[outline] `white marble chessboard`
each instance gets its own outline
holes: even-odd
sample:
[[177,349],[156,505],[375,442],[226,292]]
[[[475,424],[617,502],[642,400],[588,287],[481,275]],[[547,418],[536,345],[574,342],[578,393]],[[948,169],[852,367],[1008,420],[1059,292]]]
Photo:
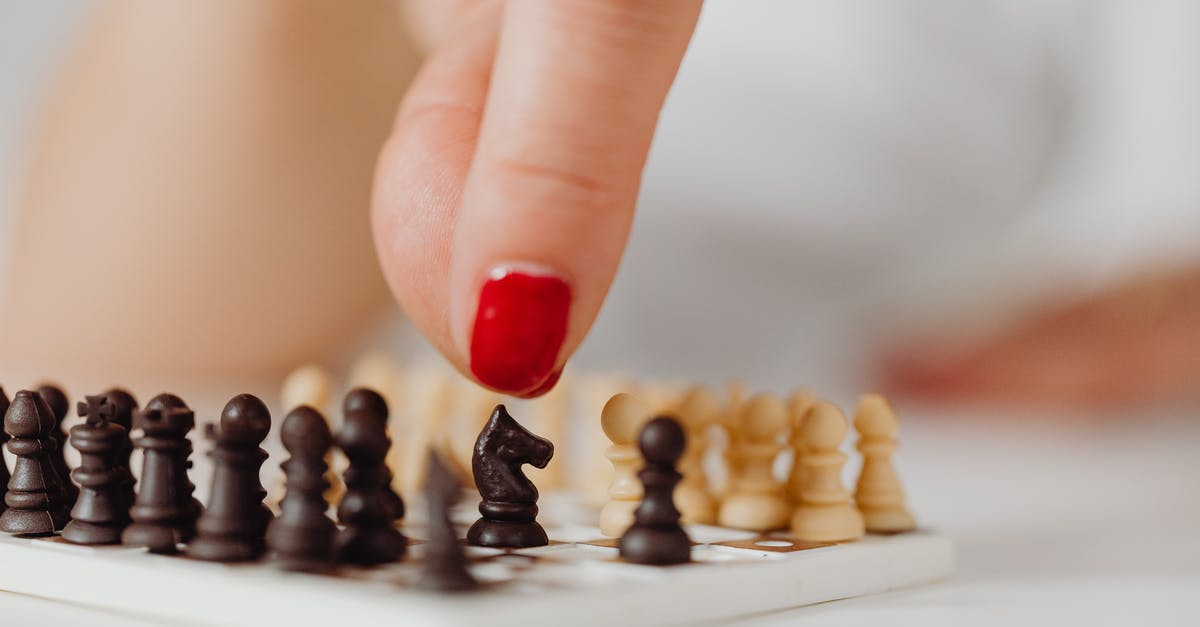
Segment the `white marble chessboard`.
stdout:
[[[324,576],[280,571],[269,560],[248,564],[216,564],[174,556],[152,555],[138,548],[73,546],[57,538],[23,539],[0,535],[0,590],[98,608],[172,624],[215,625],[487,625],[491,627],[562,624],[581,625],[667,625],[732,618],[871,594],[936,581],[952,574],[955,550],[950,539],[927,530],[889,536],[869,535],[860,541],[842,544],[800,544],[783,535],[766,535],[712,526],[689,526],[693,563],[665,568],[620,562],[614,540],[605,538],[589,523],[597,514],[561,494],[545,494],[540,518],[552,540],[550,546],[512,551],[467,547],[472,573],[486,585],[476,592],[455,594],[428,592],[412,586],[422,567],[422,529],[416,525],[404,528],[412,543],[403,562],[370,569],[347,568]],[[476,515],[472,504],[454,512],[462,536]]]

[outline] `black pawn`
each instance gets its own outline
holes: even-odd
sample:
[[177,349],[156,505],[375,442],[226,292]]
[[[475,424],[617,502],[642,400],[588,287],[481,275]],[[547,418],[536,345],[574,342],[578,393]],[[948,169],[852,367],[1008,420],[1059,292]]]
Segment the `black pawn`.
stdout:
[[133,523],[123,531],[122,544],[148,547],[151,552],[163,554],[176,554],[178,544],[188,541],[193,536],[199,505],[192,496],[194,488],[187,475],[191,465],[189,458],[193,448],[187,435],[195,426],[194,412],[177,396],[164,394],[151,400],[144,409],[135,413],[136,421],[144,434],[136,443],[143,451],[142,471],[139,491],[130,512]]
[[68,397],[60,387],[50,384],[45,384],[36,389],[50,408],[55,421],[55,426],[52,433],[57,445],[57,451],[53,458],[54,467],[62,481],[62,489],[65,494],[68,510],[72,507],[78,497],[79,489],[71,480],[70,468],[65,459],[65,452],[68,442],[67,433],[63,424],[70,410],[70,403]]
[[111,420],[115,407],[103,396],[88,396],[85,403],[79,403],[78,414],[86,419],[85,423],[73,427],[70,432],[70,444],[81,453],[81,463],[73,472],[73,477],[81,487],[80,495],[71,513],[72,520],[67,524],[62,533],[63,540],[77,544],[88,545],[116,544],[120,542],[122,531],[129,523],[129,504],[124,490],[130,483],[128,468],[119,463],[119,456],[124,453],[129,438],[124,427]]
[[479,508],[482,517],[473,524],[467,535],[468,542],[473,545],[498,548],[518,548],[548,545],[548,535],[536,520],[538,493],[536,486],[525,476],[521,468],[524,463],[544,469],[554,454],[551,442],[528,431],[509,415],[504,405],[498,405],[477,439],[472,458],[473,477],[482,499]]
[[62,529],[69,519],[62,486],[54,465],[56,441],[54,437],[55,420],[51,409],[37,392],[21,390],[13,399],[4,417],[4,429],[11,438],[6,447],[16,458],[5,496],[6,509],[0,516],[0,531],[19,536],[46,536]]
[[653,565],[672,565],[690,561],[691,541],[679,522],[681,513],[674,506],[673,493],[676,485],[683,477],[676,471],[676,465],[685,448],[685,434],[678,422],[671,418],[660,416],[648,422],[639,433],[638,444],[646,464],[638,474],[644,488],[643,498],[635,513],[635,521],[619,540],[619,555],[624,561]]
[[206,430],[207,437],[216,443],[209,454],[214,466],[209,503],[197,522],[195,539],[187,546],[187,555],[201,560],[227,562],[256,560],[265,552],[265,534],[273,515],[263,502],[266,495],[260,477],[261,466],[269,456],[260,446],[270,431],[270,416],[266,405],[257,397],[243,393],[229,401],[222,411],[219,428],[209,424]]
[[407,544],[406,537],[394,526],[392,505],[388,495],[388,473],[384,463],[390,444],[384,424],[368,411],[356,411],[346,415],[336,435],[336,442],[350,463],[343,476],[346,491],[337,509],[338,518],[343,526],[336,537],[339,562],[367,566],[397,561],[403,557]]
[[[346,394],[343,400],[343,415],[363,411],[376,418],[380,421],[386,432],[390,413],[386,400],[379,394],[373,390],[365,388],[355,388]],[[401,521],[405,515],[405,505],[401,497],[395,490],[392,484],[394,474],[386,465],[386,459],[383,467],[386,474],[387,499],[393,521]]]
[[133,449],[133,443],[131,437],[135,413],[138,409],[138,404],[135,398],[128,392],[118,388],[114,388],[102,393],[112,407],[110,421],[123,427],[125,433],[121,449],[116,453],[115,460],[116,466],[125,470],[128,483],[121,490],[125,498],[126,508],[131,507],[134,501],[136,480],[133,476],[130,463],[130,459]]
[[[4,459],[2,452],[0,452],[0,514],[4,512],[7,506],[4,503],[4,496],[7,490],[7,486],[11,475]],[[2,386],[0,386],[0,421],[2,421],[10,405],[10,401]],[[2,424],[0,424],[0,451],[8,441],[9,437]]]
[[466,566],[467,560],[450,517],[450,513],[461,492],[461,484],[436,452],[430,450],[428,454],[425,490],[425,497],[428,510],[428,541],[426,545],[424,568],[418,586],[426,589],[450,592],[470,591],[479,587],[478,581],[470,574]]
[[286,479],[286,493],[280,504],[281,513],[268,526],[266,538],[268,548],[283,569],[303,571],[321,571],[330,568],[334,560],[334,539],[337,529],[333,521],[325,515],[328,505],[323,494],[330,484],[326,477],[328,466],[326,458],[332,444],[332,438],[327,421],[318,411],[308,406],[301,406],[290,413],[283,422],[280,437],[285,448],[290,454],[290,458],[281,464]]

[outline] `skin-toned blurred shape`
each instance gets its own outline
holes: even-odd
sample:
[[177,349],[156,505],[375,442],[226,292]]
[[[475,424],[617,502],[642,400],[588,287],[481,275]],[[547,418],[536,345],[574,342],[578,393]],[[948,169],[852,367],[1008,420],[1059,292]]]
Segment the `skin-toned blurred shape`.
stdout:
[[95,5],[42,112],[32,151],[31,175],[21,201],[10,281],[0,322],[0,352],[7,368],[89,377],[267,377],[340,349],[387,309],[388,297],[373,255],[367,218],[372,165],[416,60],[404,41],[393,2],[382,0],[337,3],[320,0],[221,0],[164,4],[155,0],[110,0]]

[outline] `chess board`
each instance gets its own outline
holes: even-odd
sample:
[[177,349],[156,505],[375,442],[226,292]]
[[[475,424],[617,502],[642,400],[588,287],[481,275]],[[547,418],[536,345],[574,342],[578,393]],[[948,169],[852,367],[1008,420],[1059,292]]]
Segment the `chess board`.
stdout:
[[[247,564],[221,564],[150,554],[138,548],[74,546],[58,538],[24,539],[0,535],[0,589],[172,623],[211,625],[313,624],[486,625],[493,627],[553,624],[590,625],[669,625],[730,618],[870,594],[931,582],[951,575],[955,552],[951,540],[928,530],[889,536],[869,535],[861,541],[842,544],[801,544],[782,534],[763,535],[720,527],[688,526],[694,544],[691,564],[665,567],[635,565],[618,560],[615,540],[603,538],[595,526],[596,511],[579,504],[567,493],[544,494],[540,519],[552,539],[549,546],[514,551],[467,547],[472,573],[485,584],[478,592],[453,594],[430,592],[412,586],[422,566],[422,514],[418,503],[405,531],[412,543],[403,562],[370,569],[346,568],[324,575],[283,572],[269,561]],[[453,512],[462,537],[476,516],[473,496]]]

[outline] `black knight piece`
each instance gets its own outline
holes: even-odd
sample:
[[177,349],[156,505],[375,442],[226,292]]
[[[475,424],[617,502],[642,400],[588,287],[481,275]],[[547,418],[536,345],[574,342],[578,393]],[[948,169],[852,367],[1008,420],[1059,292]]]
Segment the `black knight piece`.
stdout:
[[321,571],[331,568],[334,560],[334,539],[337,529],[333,521],[326,516],[328,505],[323,494],[330,484],[326,477],[328,466],[326,459],[332,443],[332,436],[325,418],[316,410],[308,406],[301,406],[292,411],[283,421],[280,438],[291,457],[281,464],[286,480],[286,493],[280,504],[281,513],[271,523],[267,531],[266,540],[269,551],[284,570]]
[[209,502],[196,525],[196,536],[186,549],[187,556],[208,561],[232,562],[256,560],[265,552],[265,534],[273,515],[263,502],[266,492],[261,483],[259,470],[269,456],[260,446],[269,433],[271,421],[267,406],[257,397],[247,394],[240,394],[229,401],[222,411],[219,426],[207,425],[206,436],[216,444],[209,454],[214,466]]
[[199,504],[192,496],[194,486],[186,475],[191,467],[190,456],[193,447],[187,437],[195,423],[194,414],[178,396],[164,393],[151,400],[144,409],[135,413],[137,423],[144,433],[136,445],[144,451],[140,487],[130,514],[133,522],[122,534],[122,544],[148,547],[152,553],[171,554],[177,552],[177,544],[187,542],[194,534],[195,522],[200,510]]
[[392,504],[389,497],[388,472],[384,463],[390,444],[384,423],[369,411],[353,411],[345,416],[336,436],[336,442],[350,463],[343,475],[346,491],[337,509],[338,519],[343,525],[336,538],[338,557],[342,563],[367,566],[397,561],[402,558],[407,549],[407,540],[394,524]]
[[[389,416],[389,409],[386,401],[378,392],[365,388],[355,388],[346,394],[343,400],[343,416],[360,411],[365,412],[380,421],[386,432]],[[386,476],[387,498],[393,521],[401,521],[405,515],[405,505],[402,499],[392,486],[393,473],[386,465],[386,459],[384,469]]]
[[425,558],[423,572],[416,585],[425,589],[448,592],[462,592],[479,588],[478,581],[470,574],[466,566],[467,561],[463,547],[459,541],[450,517],[451,510],[461,493],[461,486],[454,474],[447,469],[440,456],[430,449],[427,460],[425,498],[428,514],[428,541],[425,546]]
[[685,434],[678,422],[666,416],[660,416],[648,422],[642,429],[637,440],[646,466],[637,474],[644,487],[643,498],[635,512],[635,521],[619,540],[619,555],[624,561],[653,565],[672,565],[690,561],[691,541],[680,524],[680,513],[674,505],[673,496],[675,486],[683,478],[675,467],[685,448]]
[[548,535],[536,520],[538,491],[521,470],[522,464],[529,464],[537,468],[545,468],[553,454],[553,444],[547,440],[531,433],[519,424],[508,413],[504,405],[497,405],[476,441],[472,461],[473,476],[482,499],[479,508],[482,517],[473,524],[467,535],[468,542],[473,545],[500,548],[517,548],[548,545]]
[[125,491],[130,482],[128,468],[120,463],[119,456],[126,453],[128,437],[124,427],[112,420],[115,408],[106,396],[88,396],[85,403],[79,403],[78,414],[86,419],[85,423],[73,427],[70,432],[70,444],[81,453],[81,464],[73,472],[73,477],[81,487],[80,494],[71,513],[72,520],[67,524],[62,533],[63,540],[77,544],[90,545],[116,544],[120,542],[122,531],[129,523],[129,503]]
[[[4,497],[10,477],[9,470],[5,462],[2,452],[0,452],[0,515],[5,511]],[[0,421],[2,421],[10,405],[10,401],[2,386],[0,386]],[[0,422],[0,451],[8,441],[9,437],[7,433],[3,428],[2,422]]]
[[0,516],[0,531],[19,536],[41,536],[50,535],[59,530],[68,522],[69,516],[61,483],[54,466],[54,459],[58,452],[54,436],[55,420],[51,409],[37,392],[21,390],[13,399],[4,417],[4,429],[11,438],[7,445],[8,449],[16,458],[5,496],[6,509]]
[[58,447],[53,459],[55,469],[62,481],[62,489],[65,496],[68,509],[72,508],[78,497],[79,489],[71,480],[70,469],[65,458],[65,452],[68,442],[67,434],[63,424],[70,410],[70,402],[65,392],[58,386],[51,384],[45,384],[38,387],[37,391],[42,397],[50,408],[55,421],[55,426],[52,434]]

